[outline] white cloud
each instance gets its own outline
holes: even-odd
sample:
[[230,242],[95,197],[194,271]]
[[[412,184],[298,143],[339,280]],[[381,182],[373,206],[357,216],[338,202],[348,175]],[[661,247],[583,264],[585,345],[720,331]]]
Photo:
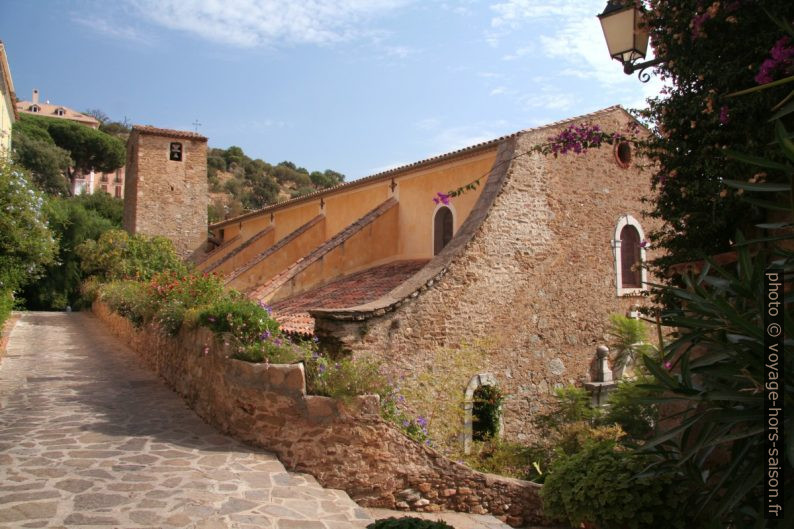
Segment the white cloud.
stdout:
[[552,17],[561,18],[570,18],[582,16],[597,2],[592,0],[509,0],[492,5],[491,9],[497,14],[491,19],[491,26],[495,28],[509,27],[514,28],[520,25],[526,20]]
[[151,36],[145,35],[135,28],[98,17],[73,17],[74,21],[99,33],[118,39],[131,41],[140,44],[150,45],[154,41]]
[[530,109],[543,108],[553,110],[567,110],[576,104],[577,100],[573,95],[564,93],[541,93],[539,94],[530,94],[522,97],[521,102],[525,109]]
[[289,0],[273,0],[266,2],[254,0],[128,0],[144,17],[167,28],[189,32],[212,41],[240,47],[248,47],[302,44],[326,44],[350,40],[368,35],[370,31],[364,26],[368,20],[405,5],[410,0],[314,0],[297,2]]

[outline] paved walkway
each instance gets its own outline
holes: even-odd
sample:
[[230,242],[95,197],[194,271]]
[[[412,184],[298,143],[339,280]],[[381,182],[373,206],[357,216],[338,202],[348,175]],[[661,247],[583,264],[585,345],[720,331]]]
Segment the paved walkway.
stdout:
[[344,493],[321,488],[311,476],[288,473],[274,455],[241,444],[206,425],[152,373],[140,365],[134,353],[115,339],[88,313],[25,313],[12,332],[7,351],[0,363],[0,528],[79,527],[136,528],[347,529],[364,527],[373,519]]

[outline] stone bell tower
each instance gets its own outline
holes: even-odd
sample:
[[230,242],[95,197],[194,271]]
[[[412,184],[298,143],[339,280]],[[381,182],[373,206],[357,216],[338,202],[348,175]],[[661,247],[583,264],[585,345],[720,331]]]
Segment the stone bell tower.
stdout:
[[208,190],[206,160],[207,156],[207,138],[196,133],[135,125],[130,134],[127,144],[127,156],[123,226],[130,234],[161,235],[172,240],[177,251],[184,259],[202,248],[207,236],[207,216]]

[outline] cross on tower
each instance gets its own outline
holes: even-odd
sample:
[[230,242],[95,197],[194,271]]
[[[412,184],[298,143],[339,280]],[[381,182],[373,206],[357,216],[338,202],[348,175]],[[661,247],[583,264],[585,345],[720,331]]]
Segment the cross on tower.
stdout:
[[192,124],[194,127],[195,132],[198,132],[198,126],[199,128],[202,124],[196,119]]

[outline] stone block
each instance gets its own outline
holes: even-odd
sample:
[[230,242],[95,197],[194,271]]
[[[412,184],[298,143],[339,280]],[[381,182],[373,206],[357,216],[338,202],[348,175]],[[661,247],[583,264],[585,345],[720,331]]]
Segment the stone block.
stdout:
[[307,412],[310,417],[314,417],[325,418],[334,415],[336,411],[336,402],[332,398],[320,396],[306,396],[305,400],[307,408]]

